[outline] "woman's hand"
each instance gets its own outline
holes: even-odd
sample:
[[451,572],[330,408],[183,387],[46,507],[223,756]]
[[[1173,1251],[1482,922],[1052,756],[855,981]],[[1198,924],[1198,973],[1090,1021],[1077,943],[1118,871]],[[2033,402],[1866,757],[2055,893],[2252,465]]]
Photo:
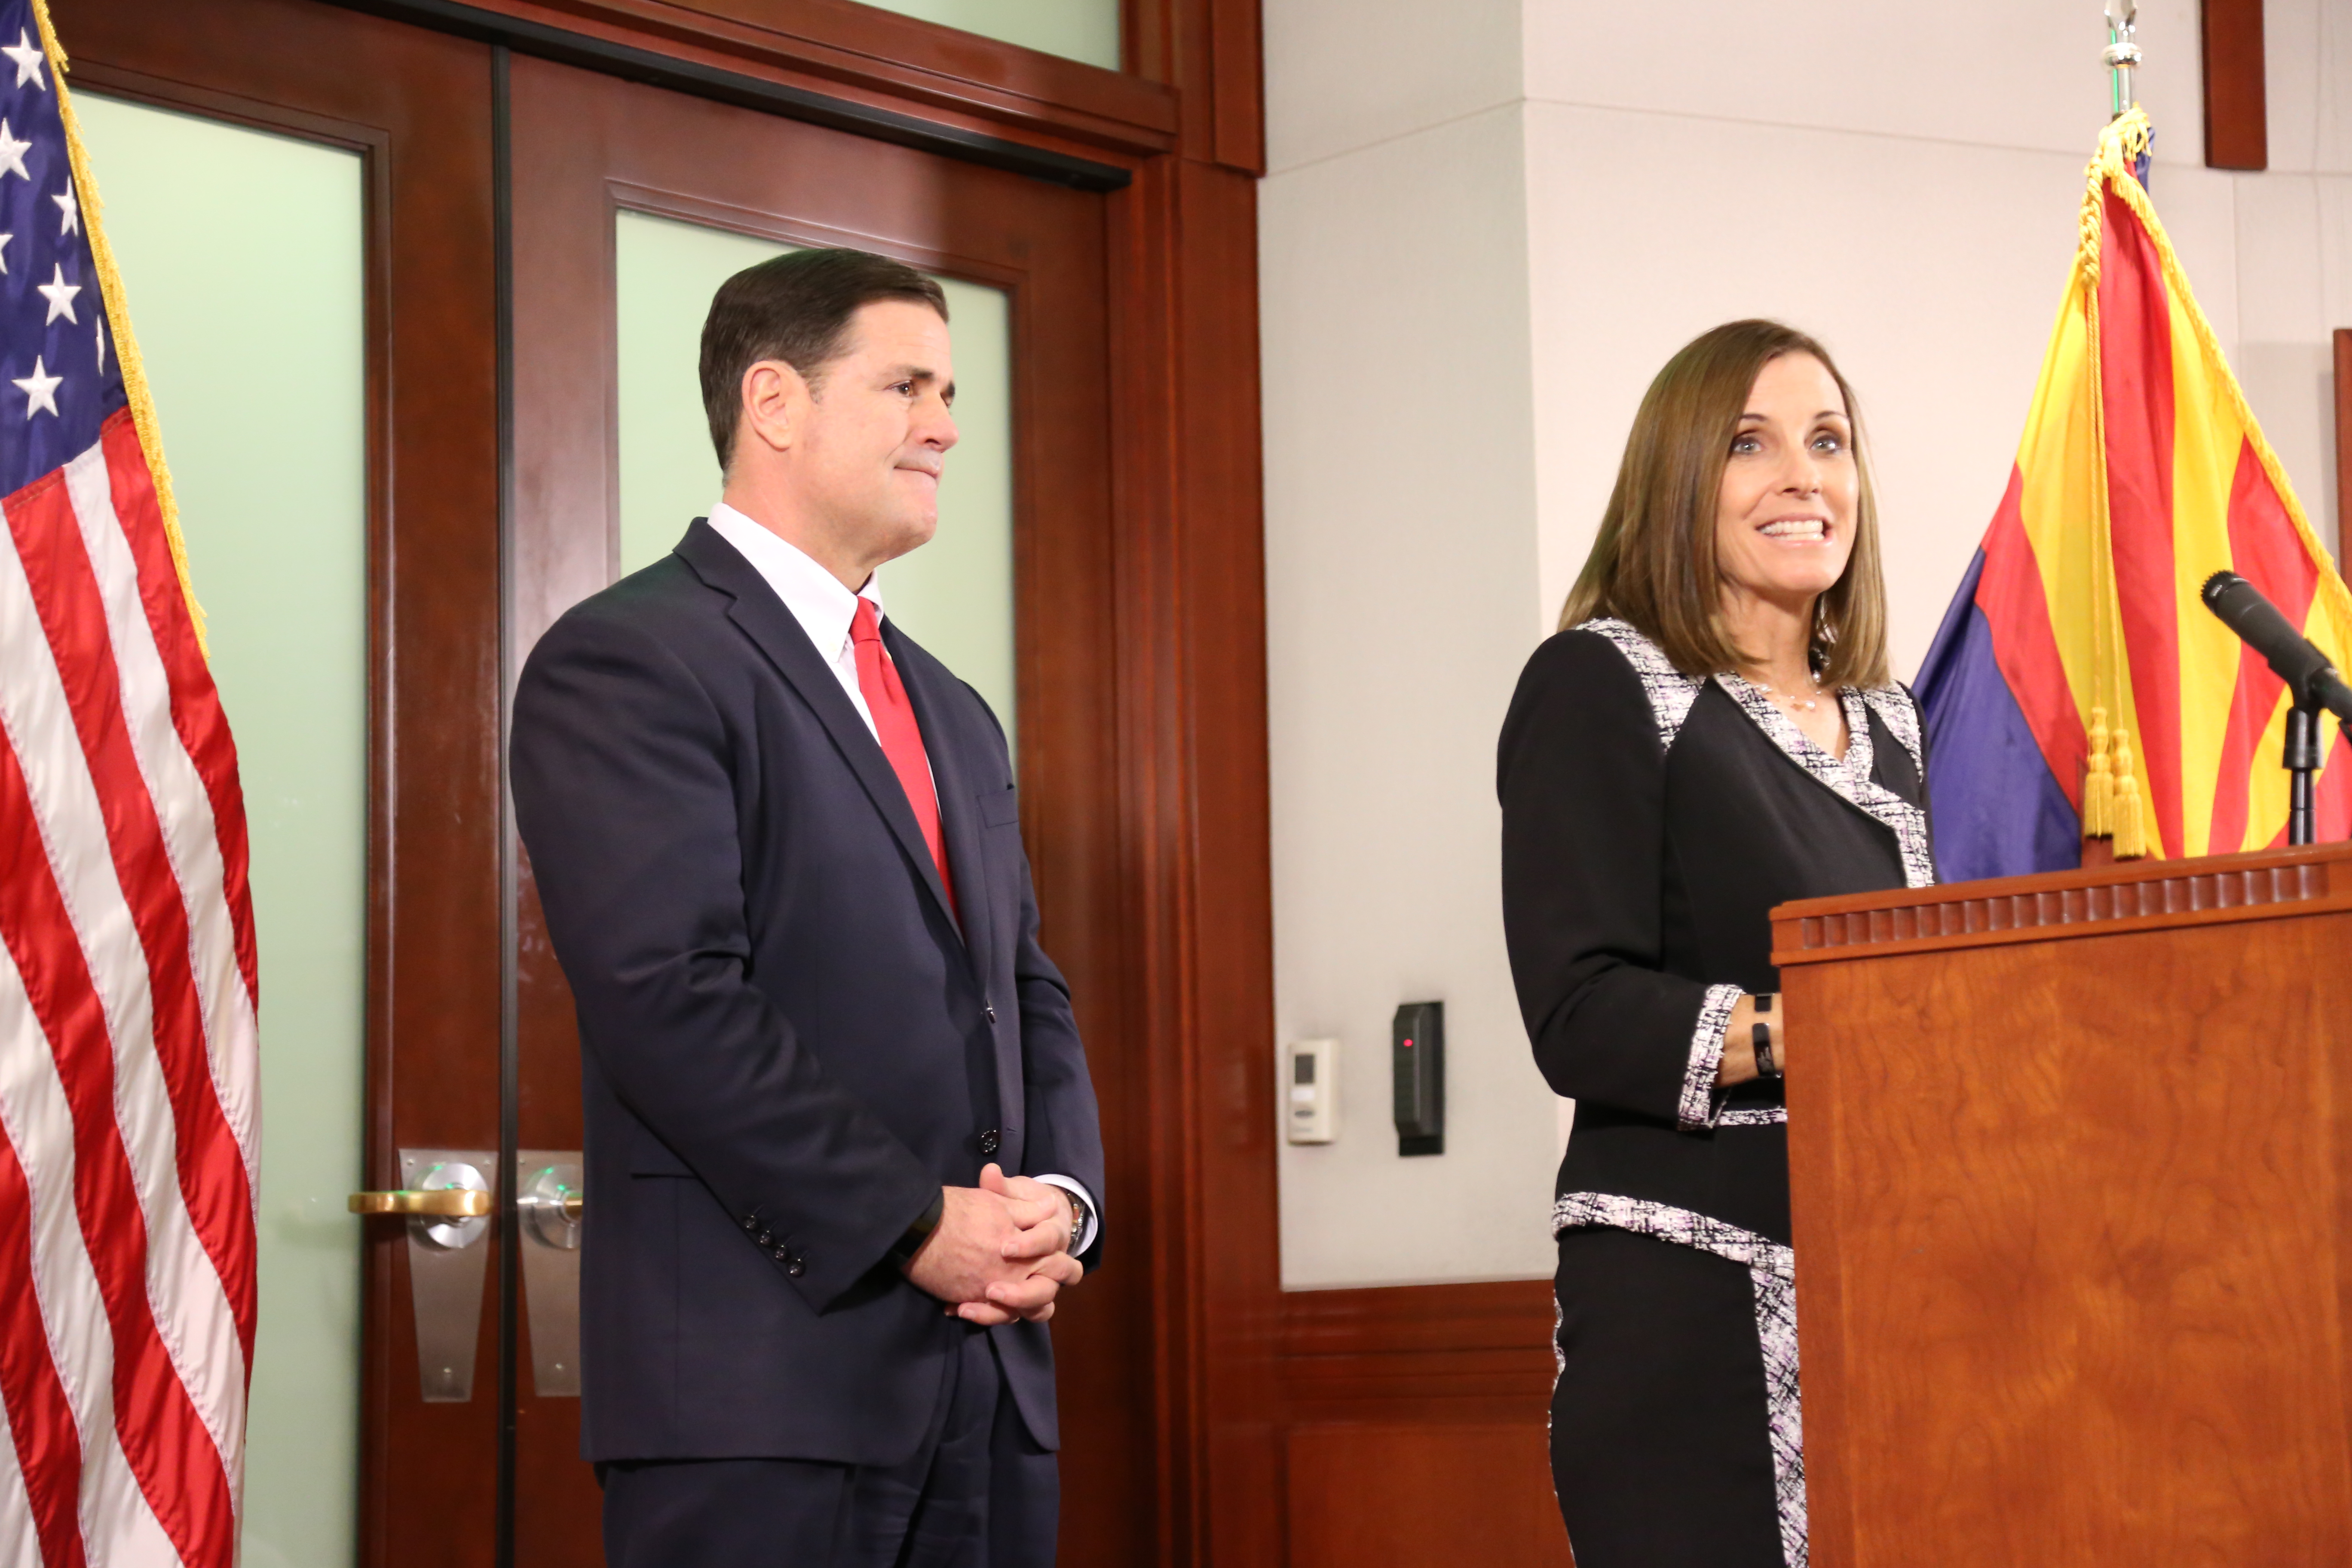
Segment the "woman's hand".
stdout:
[[1735,1005],[1726,1031],[1725,1046],[1717,1075],[1717,1087],[1727,1088],[1759,1078],[1753,1043],[1753,1026],[1763,1021],[1770,1026],[1771,1053],[1780,1075],[1786,1073],[1785,1037],[1782,1026],[1782,1013],[1775,995],[1772,1007],[1759,1015],[1755,1006],[1755,996],[1743,994]]

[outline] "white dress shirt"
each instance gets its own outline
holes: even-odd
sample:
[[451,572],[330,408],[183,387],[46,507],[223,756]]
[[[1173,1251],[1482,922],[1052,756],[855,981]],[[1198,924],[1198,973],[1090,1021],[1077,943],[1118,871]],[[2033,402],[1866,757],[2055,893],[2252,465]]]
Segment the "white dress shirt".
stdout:
[[878,620],[884,610],[877,577],[870,577],[863,588],[853,595],[833,573],[780,536],[722,501],[711,507],[708,522],[751,563],[794,616],[831,669],[872,735],[879,736],[860,686],[851,630],[860,597],[874,605]]
[[[753,566],[795,618],[832,671],[867,729],[878,740],[878,731],[859,682],[852,628],[860,597],[874,605],[878,621],[884,612],[877,574],[853,594],[832,572],[772,531],[722,501],[712,506],[707,521]],[[1071,1243],[1072,1253],[1082,1253],[1091,1243],[1099,1224],[1099,1206],[1091,1193],[1074,1177],[1048,1173],[1035,1179],[1075,1194],[1086,1207],[1083,1228]]]

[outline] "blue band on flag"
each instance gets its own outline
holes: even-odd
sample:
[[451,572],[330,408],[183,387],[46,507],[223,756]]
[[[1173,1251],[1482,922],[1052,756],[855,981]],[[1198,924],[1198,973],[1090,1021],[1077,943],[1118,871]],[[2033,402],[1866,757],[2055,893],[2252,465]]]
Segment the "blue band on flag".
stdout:
[[1955,881],[2070,868],[2081,865],[2081,820],[2053,775],[1995,658],[1990,625],[1974,601],[1986,559],[1980,549],[1975,555],[1914,684],[1927,729],[1928,786],[1934,812],[1937,858],[1943,879]]

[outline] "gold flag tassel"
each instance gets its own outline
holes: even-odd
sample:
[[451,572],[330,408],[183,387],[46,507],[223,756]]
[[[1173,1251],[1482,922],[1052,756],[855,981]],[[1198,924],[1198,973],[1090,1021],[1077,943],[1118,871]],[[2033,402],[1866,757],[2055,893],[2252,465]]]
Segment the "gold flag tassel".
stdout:
[[2083,793],[2082,834],[2086,838],[2106,837],[2112,831],[2114,786],[2110,748],[2111,737],[2107,723],[2107,710],[2103,707],[2093,707],[2089,734],[2090,753]]
[[2134,768],[2134,760],[2127,730],[2117,728],[2114,733],[2112,830],[2115,858],[2117,861],[2143,858],[2148,853],[2143,799]]

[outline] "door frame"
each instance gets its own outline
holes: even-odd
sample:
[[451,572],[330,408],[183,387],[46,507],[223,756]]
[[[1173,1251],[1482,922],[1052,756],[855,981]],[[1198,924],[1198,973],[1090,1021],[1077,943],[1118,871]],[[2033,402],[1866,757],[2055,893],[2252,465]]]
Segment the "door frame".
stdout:
[[1258,0],[1125,0],[1126,71],[1111,72],[838,0],[326,0],[463,33],[512,49],[1104,193],[1110,285],[1115,759],[1130,1006],[1142,1189],[1112,1193],[1118,1268],[1147,1271],[1151,1506],[1149,1532],[1160,1564],[1260,1563],[1286,1535],[1286,1383],[1277,1211],[1256,265],[1256,179],[1264,171]]
[[[1112,549],[1102,522],[1113,512],[1107,252],[1101,195],[554,62],[520,57],[511,60],[516,506],[510,526],[509,660],[520,661],[555,616],[608,584],[618,571],[614,220],[632,210],[787,245],[853,245],[1003,291],[1010,310],[1022,813],[1048,947],[1069,979],[1104,1110],[1113,1194],[1140,1191],[1137,1030],[1118,814]],[[1115,1268],[1073,1298],[1055,1322],[1067,1459],[1063,1539],[1075,1562],[1133,1563],[1155,1550],[1148,1270]],[[547,937],[525,858],[517,943],[520,1145],[579,1148],[579,1045],[571,997]],[[578,1403],[535,1400],[518,1378],[514,1562],[523,1566],[579,1562],[593,1552],[594,1490],[579,1458]]]
[[[293,0],[215,0],[205,11],[164,0],[105,0],[64,16],[73,87],[358,153],[362,180],[367,561],[365,1072],[362,1183],[397,1188],[400,1147],[496,1147],[499,986],[497,644],[501,574],[495,519],[498,488],[492,223],[481,174],[492,148],[485,47]],[[370,1223],[361,1250],[362,1371],[358,1525],[361,1561],[487,1562],[457,1521],[492,1511],[493,1476],[440,1473],[428,1460],[435,1449],[488,1451],[494,1439],[498,1310],[488,1296],[478,1329],[476,1398],[461,1405],[421,1402],[404,1226]],[[315,62],[365,53],[369,72],[320,72]],[[441,1508],[402,1507],[403,1500],[431,1496]],[[399,1092],[409,1081],[436,1085],[435,1094]]]

